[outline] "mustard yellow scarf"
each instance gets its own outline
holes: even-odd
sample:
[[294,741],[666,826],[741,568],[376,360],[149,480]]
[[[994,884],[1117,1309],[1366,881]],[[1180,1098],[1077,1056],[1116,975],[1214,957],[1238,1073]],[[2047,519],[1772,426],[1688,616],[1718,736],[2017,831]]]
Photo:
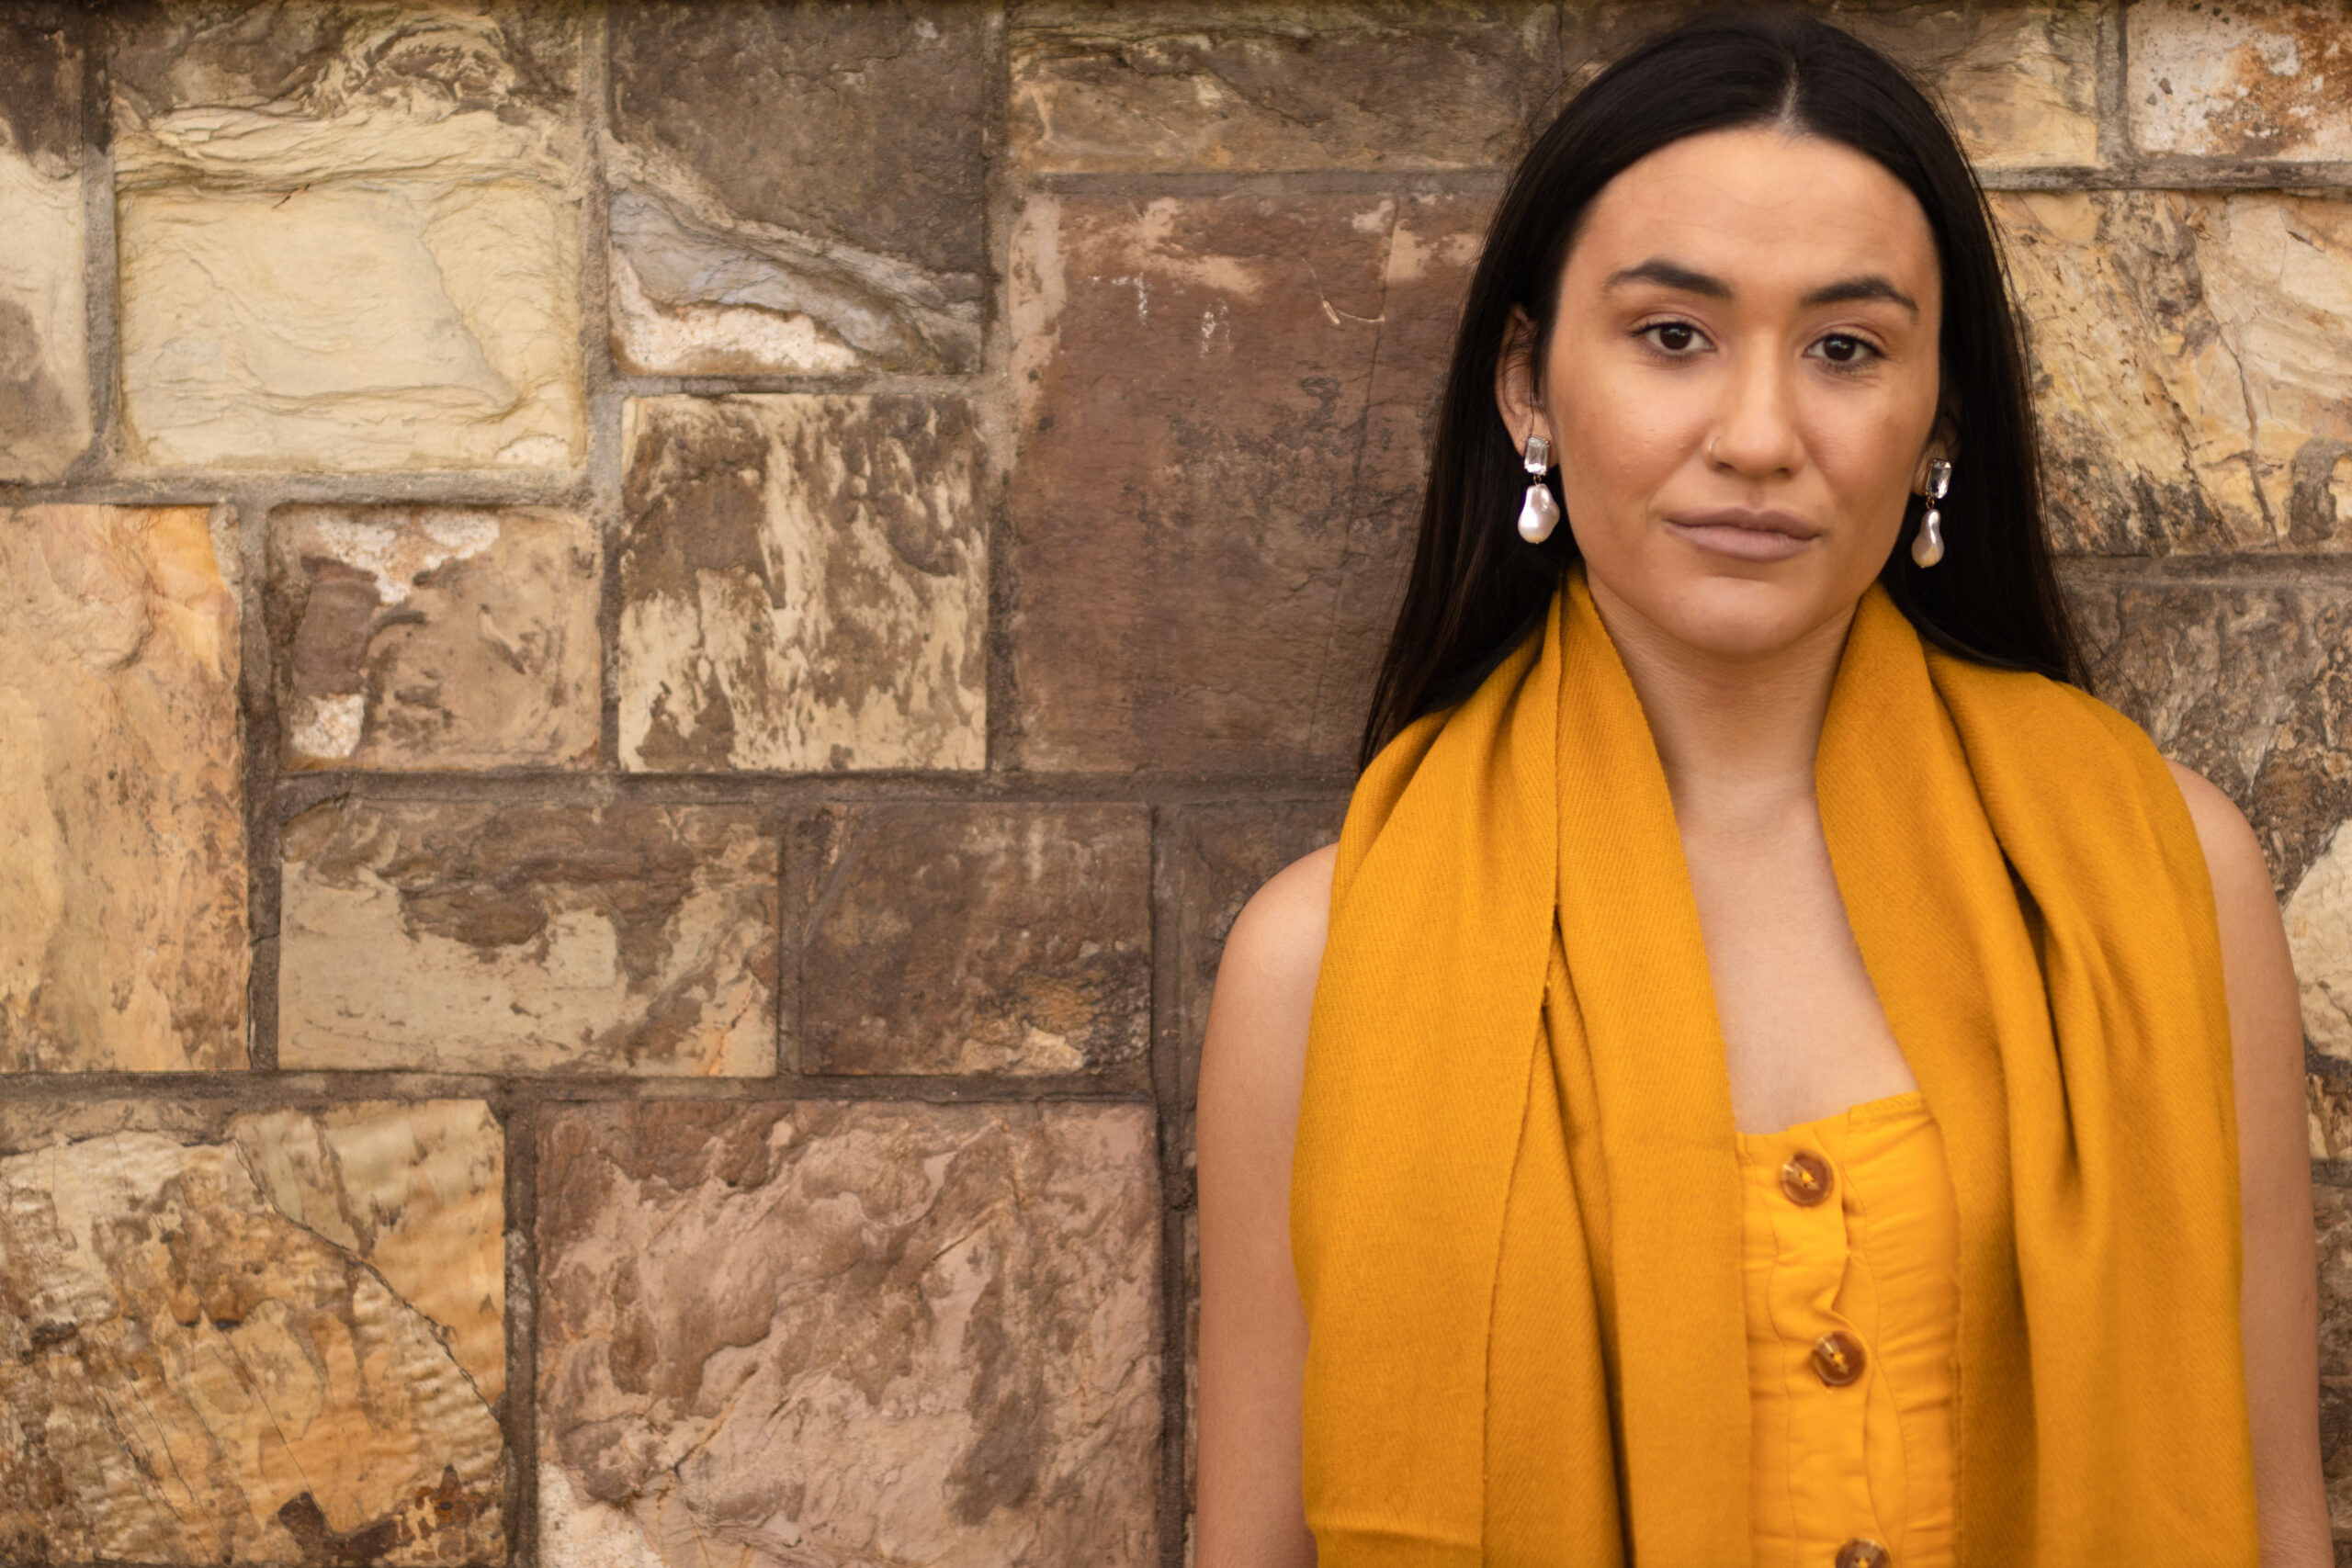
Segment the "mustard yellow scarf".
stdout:
[[[1667,785],[1640,705],[1580,576],[1569,578],[1546,624],[1460,707],[1409,726],[1365,772],[1346,818],[1313,1017],[1292,1192],[1293,1252],[1311,1330],[1305,1391],[1306,1506],[1326,1568],[1476,1562],[1698,1568],[1748,1562],[1749,1428],[1734,1118],[1702,942]],[[1883,1008],[1943,1133],[1961,1219],[1957,1445],[1960,1562],[2004,1568],[2255,1563],[2254,1506],[2238,1312],[2241,1256],[2229,1036],[2211,888],[2193,825],[2157,751],[2130,721],[2071,687],[1970,664],[1928,648],[1876,587],[1860,605],[1836,680],[1817,762],[1817,796],[1839,889]]]

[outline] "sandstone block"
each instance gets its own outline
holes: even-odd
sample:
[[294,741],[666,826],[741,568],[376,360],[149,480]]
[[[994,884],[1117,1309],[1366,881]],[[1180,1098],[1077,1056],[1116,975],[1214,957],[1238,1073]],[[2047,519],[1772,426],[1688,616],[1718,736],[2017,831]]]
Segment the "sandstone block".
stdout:
[[1201,1049],[1223,944],[1244,903],[1273,874],[1308,852],[1337,841],[1347,802],[1338,799],[1195,807],[1173,814],[1160,862],[1162,905],[1173,912],[1177,985],[1172,1029],[1181,1064],[1182,1143],[1188,1168],[1193,1159],[1193,1113],[1196,1099]]
[[1308,9],[1279,5],[1127,4],[1057,0],[1021,8],[1013,24],[1012,124],[1015,156],[1032,172],[1193,170],[1244,172],[1297,169],[1448,169],[1507,165],[1560,79],[1558,27],[1554,8],[1520,0],[1449,0],[1438,5],[1381,0]]
[[732,807],[397,805],[343,799],[306,811],[283,829],[279,1063],[287,1067],[746,1076],[770,1073],[775,1064],[775,845],[754,811]]
[[616,139],[609,147],[615,359],[628,369],[674,373],[810,372],[861,368],[956,373],[979,368],[985,241],[986,103],[1001,47],[1001,20],[982,7],[914,0],[842,7],[760,2],[719,8],[672,0],[621,8],[613,15],[611,66]]
[[2352,540],[2352,202],[2265,193],[2006,193],[1994,198],[2033,342],[2037,401],[2047,447],[2052,509],[2062,550],[2146,555],[2257,548],[2337,550]]
[[1110,1070],[1140,1063],[1148,1050],[1150,1010],[1150,829],[1144,807],[898,805],[827,809],[800,819],[787,843],[792,907],[807,925],[799,953],[794,1031],[800,1070],[820,1073],[1067,1073]]
[[214,5],[120,13],[115,24],[115,138],[125,437],[132,460],[155,467],[352,470],[576,467],[585,451],[579,305],[580,148],[574,99],[575,13],[480,8],[361,10]]
[[553,510],[290,506],[272,513],[268,622],[276,660],[281,762],[287,768],[456,769],[524,765],[578,767],[594,763],[598,733],[601,656],[596,620],[602,548],[593,526],[576,515]]
[[1135,1105],[644,1104],[570,1110],[544,1133],[539,1153],[540,1516],[551,1562],[687,1568],[716,1562],[902,1563],[939,1568],[1153,1563],[1159,1412],[1158,1199],[1149,1109]]
[[2341,741],[2352,706],[2352,596],[2338,587],[2280,589],[2221,585],[2129,586],[2077,576],[2068,587],[2095,663],[2095,692],[2143,724],[2166,755],[2196,769],[2233,797],[2254,823],[2281,896],[2313,875],[2324,878],[2323,849],[2352,808],[2352,761]]
[[2321,1393],[2321,1440],[2330,1513],[2339,1540],[2352,1533],[2352,1190],[2323,1185],[2314,1188],[2319,1267]]
[[83,28],[68,10],[45,17],[25,9],[0,19],[0,218],[9,240],[0,250],[0,482],[55,479],[89,443],[91,431],[86,328],[82,115]]
[[[2099,164],[2098,91],[2102,9],[2083,0],[2056,0],[2051,4],[1951,6],[1888,0],[1831,0],[1806,7],[1898,60],[1939,98],[1972,162],[1987,170]],[[1610,0],[1599,6],[1571,7],[1566,50],[1577,85],[1597,72],[1600,63],[1676,16],[1717,8],[1702,0]]]
[[244,1065],[248,942],[236,598],[221,574],[205,510],[55,506],[0,512],[0,1070],[218,1070]]
[[1047,196],[1032,199],[1014,239],[1012,290],[1020,448],[1012,482],[1015,551],[1012,646],[1022,763],[1057,769],[1331,767],[1351,760],[1371,682],[1401,585],[1430,410],[1443,376],[1455,311],[1484,231],[1485,203],[1453,197],[1165,197],[1147,203]]
[[2306,1093],[2311,1156],[2314,1159],[2340,1160],[2352,1158],[2352,1077],[2340,1077],[2332,1073],[2307,1074]]
[[969,401],[946,394],[796,395],[642,399],[628,405],[625,424],[627,536],[620,548],[619,695],[621,759],[627,767],[650,771],[978,768],[985,762],[986,535],[983,442]]
[[480,1101],[435,1101],[228,1114],[151,1101],[86,1105],[62,1111],[16,1104],[0,1122],[10,1153],[0,1158],[0,1540],[12,1562],[115,1561],[165,1564],[466,1564],[503,1562],[503,1439],[493,1413],[503,1383],[503,1147],[498,1126]]
[[2126,93],[2132,137],[2143,152],[2270,159],[2352,160],[2352,23],[2341,4],[2270,1],[2218,7],[2182,0],[2146,0],[2126,9],[2128,75]]

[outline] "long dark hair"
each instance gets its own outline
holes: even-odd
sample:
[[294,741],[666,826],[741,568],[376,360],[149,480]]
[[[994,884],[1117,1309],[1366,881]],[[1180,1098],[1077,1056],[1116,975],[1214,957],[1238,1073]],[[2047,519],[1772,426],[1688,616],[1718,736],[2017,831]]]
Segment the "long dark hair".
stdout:
[[1551,332],[1566,252],[1590,201],[1615,175],[1645,155],[1685,136],[1772,123],[1849,146],[1883,165],[1914,193],[1932,229],[1942,275],[1943,417],[1956,434],[1960,476],[1944,505],[1952,548],[1932,571],[1913,565],[1906,547],[1924,506],[1916,495],[1880,581],[1924,638],[1976,661],[2081,684],[2082,656],[2052,567],[2021,338],[1983,194],[1946,121],[1896,63],[1843,31],[1803,16],[1724,15],[1696,18],[1658,34],[1604,70],[1569,102],[1521,160],[1494,218],[1465,303],[1438,414],[1414,563],[1373,698],[1360,759],[1363,762],[1410,720],[1461,701],[1539,621],[1561,575],[1579,558],[1571,520],[1541,547],[1525,544],[1511,527],[1527,479],[1494,399],[1498,355],[1514,307],[1535,322],[1538,365]]

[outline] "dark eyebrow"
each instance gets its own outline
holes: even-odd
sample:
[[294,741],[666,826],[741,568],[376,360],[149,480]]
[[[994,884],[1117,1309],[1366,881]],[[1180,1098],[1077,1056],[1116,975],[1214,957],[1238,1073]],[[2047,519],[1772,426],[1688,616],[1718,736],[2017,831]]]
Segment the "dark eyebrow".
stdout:
[[1884,277],[1875,275],[1867,275],[1838,281],[1811,291],[1799,303],[1806,307],[1865,300],[1884,300],[1901,306],[1916,319],[1919,313],[1916,302]]
[[1728,299],[1733,294],[1729,285],[1720,279],[1661,258],[1653,258],[1635,265],[1621,269],[1611,276],[1604,285],[1604,291],[1633,282],[1646,281],[1669,288],[1717,299]]

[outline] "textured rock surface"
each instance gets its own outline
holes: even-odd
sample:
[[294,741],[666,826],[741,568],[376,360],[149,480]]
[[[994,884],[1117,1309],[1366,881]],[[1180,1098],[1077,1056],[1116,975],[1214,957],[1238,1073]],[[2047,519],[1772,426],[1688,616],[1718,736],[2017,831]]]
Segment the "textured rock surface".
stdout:
[[585,447],[578,289],[580,175],[575,102],[576,14],[563,9],[335,9],[312,6],[204,4],[119,14],[113,59],[123,404],[130,456],[152,466],[352,469],[575,466]]
[[2352,202],[2259,193],[2003,194],[1994,200],[2034,341],[2037,401],[2048,445],[2052,510],[2062,550],[2151,554],[2251,548],[2340,549],[2352,540]]
[[2152,152],[2234,155],[2275,159],[2352,159],[2352,22],[2340,3],[2207,5],[2192,0],[2139,0],[2127,9],[2129,77],[2126,87],[2131,130],[2138,147]]
[[2352,1532],[2352,1189],[2321,1185],[2314,1190],[2320,1280],[2321,1438],[2330,1511],[2339,1541]]
[[2281,893],[2301,884],[2338,823],[2352,814],[2352,763],[2338,741],[2352,713],[2352,597],[2344,589],[2179,585],[2133,587],[2078,575],[2069,589],[2094,661],[2097,693],[2141,723],[2168,756],[2196,769],[2233,797],[2253,821]]
[[74,1109],[33,1134],[26,1108],[11,1107],[0,1171],[0,1554],[12,1562],[476,1563],[503,1562],[502,1438],[492,1411],[503,1373],[502,1149],[497,1127],[479,1101],[242,1113],[209,1129],[187,1109],[100,1104]]
[[221,573],[205,510],[55,506],[0,513],[0,1070],[214,1069],[243,1066],[248,945],[236,602]]
[[595,623],[601,545],[582,517],[540,508],[280,507],[271,517],[271,577],[267,617],[276,661],[281,763],[290,769],[338,766],[385,769],[582,766],[595,760],[601,653]]
[[1148,1108],[1097,1104],[951,1106],[808,1103],[745,1107],[673,1103],[566,1111],[546,1129],[539,1153],[541,1514],[565,1561],[650,1568],[887,1562],[925,1568],[1153,1563],[1158,1430],[1157,1195]]
[[91,432],[86,325],[82,108],[83,25],[62,6],[45,19],[26,7],[0,17],[0,216],[9,237],[0,251],[0,481],[56,479],[88,443]]
[[775,1062],[775,851],[755,811],[736,807],[399,805],[342,800],[312,808],[283,829],[279,1062],[288,1067],[752,1075],[769,1073]]
[[978,768],[985,761],[986,532],[983,498],[985,451],[970,403],[948,395],[794,395],[648,399],[628,404],[625,430],[627,535],[620,547],[619,698],[621,758],[628,767],[655,771]]
[[1140,1062],[1148,1049],[1151,984],[1149,811],[1142,806],[903,806],[833,808],[801,818],[787,840],[788,907],[808,925],[798,953],[794,1034],[801,1071],[851,1073],[1055,1073],[1104,1070]]
[[1560,78],[1555,10],[1530,0],[1443,0],[1437,5],[1383,0],[1304,9],[1295,5],[1111,4],[1054,0],[1018,10],[1012,38],[1012,126],[1016,157],[1034,172],[1308,169],[1445,169],[1505,165]]
[[[2101,8],[2080,0],[2044,5],[1905,4],[1891,0],[1836,0],[1809,7],[1896,59],[1938,93],[1970,157],[1982,168],[2025,168],[2099,164],[2098,108]],[[1676,17],[1716,8],[1706,0],[1604,0],[1603,4],[1570,7],[1566,49],[1578,85],[1604,61]]]
[[1162,907],[1173,912],[1177,980],[1173,1016],[1166,1025],[1173,1036],[1181,1065],[1182,1146],[1188,1168],[1193,1159],[1193,1112],[1196,1098],[1201,1047],[1223,944],[1244,903],[1275,873],[1314,850],[1337,841],[1346,806],[1344,797],[1326,800],[1192,808],[1172,814],[1159,869]]
[[1426,411],[1442,379],[1455,310],[1484,230],[1484,203],[1452,197],[1162,197],[1139,207],[1122,200],[1043,197],[1032,200],[1013,241],[1014,383],[1022,447],[1015,470],[1012,653],[1023,764],[1080,769],[1329,767],[1350,758],[1401,580],[1404,541],[1418,496]]
[[626,368],[678,374],[873,368],[951,372],[978,369],[986,253],[984,145],[989,75],[1000,66],[1001,22],[981,6],[892,2],[843,7],[755,3],[718,8],[673,0],[623,7],[613,16],[612,89],[616,139],[609,152],[615,355]]
[[2331,1073],[2306,1074],[2307,1115],[2310,1135],[2310,1154],[2313,1159],[2352,1160],[2352,1076]]
[[[2352,838],[2338,827],[2296,885],[2283,912],[2300,985],[2305,1037],[2313,1048],[2331,1056],[2352,1060]],[[2328,1157],[2337,1157],[2333,1145]]]

